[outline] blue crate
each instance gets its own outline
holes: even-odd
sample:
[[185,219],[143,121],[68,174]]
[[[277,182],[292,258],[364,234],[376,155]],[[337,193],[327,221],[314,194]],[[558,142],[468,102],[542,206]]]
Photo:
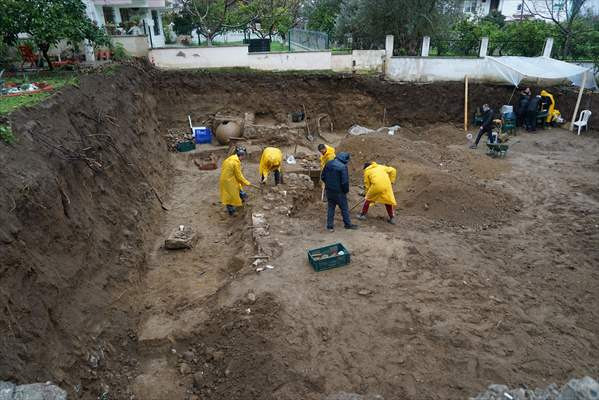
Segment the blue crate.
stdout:
[[206,127],[194,127],[192,128],[194,139],[195,137],[195,142],[198,144],[211,143],[212,139],[212,133],[210,128]]
[[[337,243],[323,247],[308,250],[308,259],[315,271],[320,271],[343,266],[349,264],[351,259],[349,251],[340,243]],[[331,255],[320,259],[319,255]],[[337,255],[339,251],[343,251],[344,255]]]

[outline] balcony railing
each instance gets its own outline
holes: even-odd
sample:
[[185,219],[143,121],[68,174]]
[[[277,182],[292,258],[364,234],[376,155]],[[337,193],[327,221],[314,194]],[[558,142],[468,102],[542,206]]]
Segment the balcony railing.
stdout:
[[94,5],[107,6],[125,6],[138,7],[157,8],[161,8],[165,7],[165,0],[93,0]]

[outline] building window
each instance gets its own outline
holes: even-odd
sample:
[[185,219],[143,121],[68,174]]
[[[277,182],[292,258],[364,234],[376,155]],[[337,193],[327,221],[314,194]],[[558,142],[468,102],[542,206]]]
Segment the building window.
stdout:
[[115,21],[114,8],[112,7],[103,6],[102,9],[104,17],[105,24],[115,24]]
[[465,0],[464,3],[463,7],[463,11],[466,13],[470,13],[475,14],[476,12],[476,0]]
[[155,37],[156,36],[160,35],[160,27],[159,22],[158,13],[156,10],[152,10],[151,13],[152,19],[154,24],[153,29]]

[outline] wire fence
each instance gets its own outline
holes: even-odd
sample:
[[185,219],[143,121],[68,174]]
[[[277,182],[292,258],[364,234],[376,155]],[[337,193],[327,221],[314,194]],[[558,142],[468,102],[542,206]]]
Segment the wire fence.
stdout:
[[323,32],[299,29],[291,29],[288,34],[289,47],[290,51],[320,51],[329,49],[329,35]]
[[431,38],[429,50],[429,56],[444,56],[467,57],[476,57],[479,55],[480,47],[480,40],[455,40],[447,39]]
[[494,56],[520,56],[533,57],[542,56],[545,43],[544,41],[532,40],[489,40],[487,55]]

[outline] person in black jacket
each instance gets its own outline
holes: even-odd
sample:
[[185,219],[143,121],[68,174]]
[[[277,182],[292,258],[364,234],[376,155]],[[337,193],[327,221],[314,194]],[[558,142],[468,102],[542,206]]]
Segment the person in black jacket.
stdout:
[[475,141],[476,142],[469,147],[472,149],[476,149],[479,142],[483,134],[486,133],[490,142],[492,139],[492,132],[494,125],[493,121],[494,117],[494,112],[487,103],[482,106],[483,113],[483,117],[482,123]]
[[527,88],[523,91],[522,91],[518,102],[516,111],[517,119],[517,126],[525,126],[525,119],[528,106],[530,99],[530,88]]
[[327,163],[322,172],[321,178],[325,185],[328,206],[327,215],[327,230],[334,231],[334,218],[336,205],[341,209],[344,225],[346,229],[357,229],[357,225],[352,224],[350,218],[349,209],[346,196],[349,191],[349,176],[347,164],[350,157],[349,153],[342,152],[337,155],[335,159]]
[[529,102],[526,114],[526,130],[530,132],[536,131],[536,122],[538,113],[540,108],[541,100],[541,96],[537,95],[532,97]]

